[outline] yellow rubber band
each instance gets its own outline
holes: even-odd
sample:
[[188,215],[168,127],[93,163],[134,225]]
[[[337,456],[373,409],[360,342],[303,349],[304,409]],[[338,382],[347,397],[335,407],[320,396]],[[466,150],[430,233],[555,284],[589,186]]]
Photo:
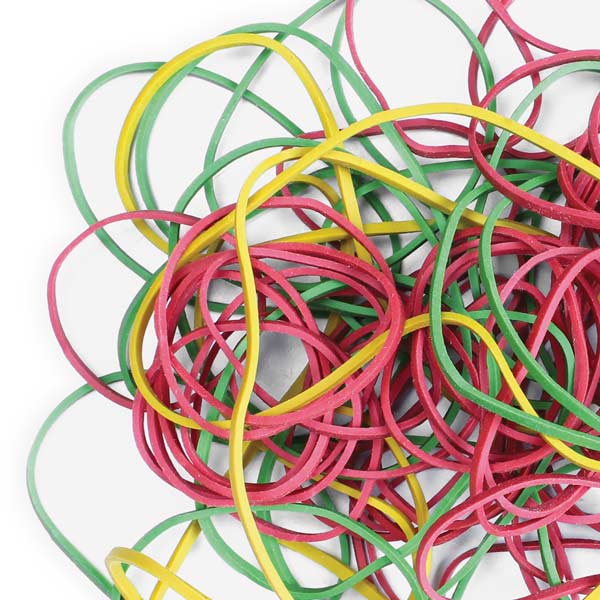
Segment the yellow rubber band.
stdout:
[[[334,167],[346,216],[356,227],[363,228],[349,169],[374,177],[422,202],[447,214],[453,212],[453,202],[434,191],[394,171],[339,150],[344,141],[370,127],[405,118],[436,114],[455,114],[475,118],[513,133],[560,158],[582,171],[600,180],[600,167],[567,148],[516,122],[482,108],[462,104],[440,103],[389,110],[374,114],[339,131],[330,108],[309,71],[291,51],[269,38],[250,34],[234,34],[216,38],[187,50],[160,68],[145,86],[131,108],[122,130],[117,150],[116,169],[117,184],[124,206],[129,210],[135,210],[137,206],[129,177],[131,146],[142,115],[152,98],[167,80],[185,66],[217,50],[243,45],[261,46],[275,51],[287,61],[304,84],[322,122],[327,137],[318,146],[308,149],[292,148],[264,161],[254,170],[241,189],[236,210],[199,235],[182,258],[182,264],[198,256],[218,240],[223,233],[234,228],[244,297],[247,329],[246,365],[230,423],[219,420],[219,426],[230,427],[230,457],[232,490],[237,511],[257,559],[268,581],[280,598],[291,600],[291,595],[273,566],[262,541],[248,500],[243,471],[245,444],[243,439],[245,419],[257,372],[259,349],[259,325],[257,300],[245,229],[246,216],[291,182],[304,176],[303,171],[317,160],[329,161]],[[130,343],[131,370],[136,384],[148,403],[161,415],[182,426],[199,429],[198,423],[163,406],[151,389],[144,372],[141,353],[143,338],[162,279],[161,273],[153,283],[143,301],[134,323]],[[310,402],[320,394],[336,385],[371,359],[384,343],[387,335],[382,334],[370,342],[328,377],[261,414],[284,414]],[[522,410],[530,415],[539,416],[517,382],[493,337],[477,321],[455,313],[442,313],[443,322],[468,328],[482,340],[494,357],[505,380]],[[122,587],[128,583],[120,564],[127,561],[155,573],[165,569],[165,583],[174,589],[184,589],[182,580],[157,563],[146,562],[138,555],[118,548],[110,555],[109,568]],[[542,436],[555,450],[575,464],[590,470],[600,470],[600,462],[583,456],[556,438]],[[251,193],[256,181],[267,169],[290,160],[296,160],[257,191]],[[135,224],[156,246],[166,250],[166,243],[142,220]],[[405,334],[429,326],[429,315],[421,315],[407,320]],[[486,217],[467,209],[463,215],[463,222],[484,225]],[[499,221],[500,225],[536,234],[540,230],[516,223]],[[368,253],[358,242],[354,248],[359,257],[369,261]],[[312,233],[294,236],[295,240],[314,239],[325,233]],[[205,597],[190,586],[186,591],[192,599]]]

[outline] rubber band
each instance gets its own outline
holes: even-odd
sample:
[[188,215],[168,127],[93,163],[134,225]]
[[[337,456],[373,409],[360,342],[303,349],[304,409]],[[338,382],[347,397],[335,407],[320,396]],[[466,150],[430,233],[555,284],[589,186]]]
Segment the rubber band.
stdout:
[[[526,32],[510,15],[511,0],[488,0],[490,13],[479,31],[472,31],[459,14],[439,0],[425,0],[461,34],[470,51],[465,83],[472,105],[441,102],[396,109],[363,65],[354,29],[368,6],[345,0],[329,43],[308,31],[309,23],[334,2],[320,0],[289,24],[267,23],[241,27],[190,48],[169,61],[125,65],[101,75],[80,93],[66,119],[63,137],[66,170],[74,199],[88,227],[57,257],[47,285],[50,321],[64,354],[86,383],[56,407],[36,437],[27,466],[27,484],[35,511],[55,542],[109,599],[141,599],[127,571],[136,568],[155,581],[150,600],[161,600],[170,591],[190,600],[204,599],[201,568],[197,583],[186,582],[178,572],[202,537],[232,569],[284,599],[340,598],[351,588],[369,600],[401,598],[386,566],[396,570],[410,587],[410,599],[462,598],[474,580],[485,577],[484,557],[490,552],[509,556],[523,581],[523,599],[600,598],[600,575],[576,576],[570,562],[573,549],[592,555],[599,550],[600,515],[583,509],[583,498],[600,485],[599,392],[600,260],[597,207],[600,196],[600,95],[592,105],[586,130],[562,144],[537,132],[544,94],[556,82],[575,73],[600,71],[600,50],[568,50]],[[128,549],[117,544],[107,555],[105,575],[62,534],[44,507],[36,488],[36,460],[47,432],[64,412],[93,391],[131,411],[133,438],[143,460],[156,475],[195,503],[192,511],[164,520]],[[73,346],[61,322],[57,291],[63,264],[92,235],[142,282],[120,322],[116,373],[97,375]],[[160,207],[152,189],[147,157],[154,123],[177,86],[189,76],[232,93],[210,136],[200,172],[186,185],[173,207]],[[86,101],[105,84],[133,73],[150,74],[121,127],[115,159],[116,184],[126,213],[97,217],[79,178],[75,140],[76,119]],[[301,129],[293,116],[251,89],[273,55],[281,56],[302,85],[317,120],[310,131]],[[281,136],[257,140],[220,154],[219,145],[241,102],[248,102],[282,128]],[[148,242],[165,252],[164,263],[154,270],[129,256],[110,232],[111,225],[130,220]],[[206,56],[228,48],[258,47],[261,53],[238,82],[199,65]],[[497,27],[504,27],[524,62],[496,82],[486,44]],[[233,203],[221,203],[217,179],[240,159],[268,149],[248,172]],[[303,40],[330,65],[331,85],[327,95],[298,55],[285,46],[288,38]],[[292,339],[304,356],[280,374],[265,360],[273,337]],[[238,521],[254,556],[243,556],[229,547],[214,519],[225,514]],[[149,544],[175,526],[185,527],[164,566],[146,552]],[[311,586],[293,561],[298,553],[332,574],[329,586]],[[497,99],[523,79],[532,85],[510,117],[497,113]],[[463,189],[451,199],[437,192],[433,182],[449,173],[465,175]],[[468,536],[470,545],[439,568],[445,545]],[[287,381],[287,391],[275,394],[260,383],[265,372]],[[351,88],[368,115],[356,120],[346,95]],[[217,447],[226,446],[227,471],[215,462]],[[207,210],[193,214],[190,202],[203,194]],[[149,364],[142,361],[142,347],[156,339]],[[338,551],[325,553],[317,544],[334,538]],[[420,130],[440,134],[429,144],[418,140]],[[272,218],[273,232],[256,222],[258,214]],[[297,227],[280,234],[276,225],[283,219]],[[577,525],[579,538],[566,532],[564,525]],[[425,471],[433,489],[420,485]],[[532,47],[551,55],[536,59]],[[476,530],[481,543],[470,548]]]

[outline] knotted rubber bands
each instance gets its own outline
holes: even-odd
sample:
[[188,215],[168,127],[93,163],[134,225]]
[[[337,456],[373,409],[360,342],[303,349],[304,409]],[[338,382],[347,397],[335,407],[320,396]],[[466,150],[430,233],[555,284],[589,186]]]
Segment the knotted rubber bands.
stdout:
[[[283,599],[341,598],[351,589],[370,600],[403,598],[397,578],[403,578],[413,600],[462,598],[474,581],[486,582],[486,555],[508,555],[522,579],[522,599],[600,598],[600,573],[581,574],[573,566],[573,550],[585,552],[593,565],[600,546],[600,514],[583,509],[600,485],[600,355],[597,343],[600,326],[600,160],[600,94],[590,108],[587,130],[563,144],[536,132],[546,92],[557,81],[578,72],[600,71],[600,50],[567,50],[529,34],[510,16],[511,0],[488,0],[490,14],[478,33],[441,0],[424,0],[461,33],[472,50],[465,81],[472,104],[440,103],[394,108],[364,66],[354,31],[363,9],[350,0],[339,6],[339,22],[328,44],[305,27],[334,1],[321,0],[288,25],[269,23],[243,27],[186,50],[168,62],[129,65],[109,71],[84,88],[67,117],[63,135],[66,170],[74,199],[88,226],[58,257],[49,276],[48,295],[51,322],[62,351],[86,383],[57,406],[38,433],[28,463],[28,486],[35,511],[55,542],[109,599],[140,600],[127,569],[138,569],[156,581],[149,600],[162,600],[169,590],[188,600],[204,600],[201,568],[196,582],[186,581],[177,573],[198,541],[205,540],[231,568]],[[44,507],[36,487],[36,460],[45,437],[60,415],[95,391],[131,412],[134,442],[149,469],[192,501],[189,512],[162,521],[129,549],[116,544],[106,557],[106,574],[61,533]],[[142,282],[121,321],[114,374],[95,374],[63,329],[57,294],[63,264],[93,235]],[[147,159],[153,125],[172,92],[189,76],[232,92],[221,116],[216,114],[202,168],[172,207],[162,207],[153,193]],[[125,212],[98,219],[80,182],[74,139],[77,117],[84,104],[103,84],[134,73],[151,74],[129,111],[118,141],[115,160],[116,183]],[[250,89],[274,53],[280,56],[303,85],[314,112],[314,130],[303,131],[285,111]],[[220,153],[219,144],[241,101],[252,104],[284,129],[281,135]],[[239,83],[200,66],[205,57],[231,47],[259,47],[260,53]],[[129,221],[145,239],[165,253],[164,263],[155,271],[128,255],[111,234],[112,224]],[[485,46],[496,28],[504,26],[524,63],[496,82]],[[284,44],[289,37],[303,40],[329,61],[332,93],[327,97],[303,61]],[[235,202],[220,196],[216,179],[240,159],[268,149],[242,182]],[[254,556],[241,556],[220,536],[217,515],[239,521]],[[273,338],[292,339],[303,356],[283,374],[269,360]],[[165,565],[152,558],[145,549],[171,528],[186,526]],[[506,90],[526,79],[532,86],[511,116],[496,113],[496,102]],[[436,192],[429,176],[454,172],[464,175],[463,189],[453,199]],[[293,562],[299,554],[330,574],[330,585],[305,584],[311,577]],[[293,234],[265,233],[264,218],[296,224]],[[357,121],[345,95],[349,85],[370,115]],[[285,393],[273,393],[260,382],[264,376],[289,384]],[[417,139],[420,130],[439,132],[439,142],[425,144]],[[202,193],[207,210],[197,215],[188,206]],[[224,472],[214,459],[226,446],[228,468]],[[464,542],[460,555],[448,555],[449,543]],[[141,349],[153,342],[152,360],[144,362]],[[324,551],[318,544],[336,539],[336,551]]]

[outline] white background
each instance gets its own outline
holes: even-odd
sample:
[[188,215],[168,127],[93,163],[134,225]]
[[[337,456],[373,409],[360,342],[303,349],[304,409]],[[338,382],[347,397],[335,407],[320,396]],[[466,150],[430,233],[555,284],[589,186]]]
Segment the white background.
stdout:
[[[78,91],[94,77],[116,65],[147,60],[166,60],[189,46],[241,24],[266,21],[287,22],[309,5],[306,1],[189,0],[108,0],[96,3],[65,0],[2,3],[0,10],[2,85],[0,91],[0,188],[2,207],[1,372],[2,412],[0,448],[2,478],[0,548],[3,597],[71,600],[100,597],[100,593],[56,550],[32,512],[25,491],[25,459],[34,434],[51,408],[81,382],[62,356],[50,329],[45,302],[45,283],[54,255],[84,227],[71,198],[61,163],[61,121]],[[71,412],[50,436],[40,461],[40,489],[56,522],[99,564],[113,545],[131,545],[139,535],[163,517],[190,508],[190,503],[149,473],[132,444],[128,413],[95,396]],[[467,101],[465,77],[468,48],[457,32],[422,0],[364,0],[357,8],[357,41],[366,66],[394,106],[440,100]],[[119,316],[138,283],[93,243],[86,246],[62,279],[61,305],[69,332],[94,368],[103,373],[115,368],[114,338]],[[209,132],[228,95],[202,84],[177,94],[158,125],[149,156],[160,207],[169,208],[190,178],[199,171]],[[99,215],[118,211],[111,164],[117,132],[129,104],[144,81],[135,76],[100,93],[82,115],[77,139],[84,185]],[[600,46],[598,30],[600,7],[596,1],[518,0],[511,12],[524,27],[553,42],[575,48]],[[540,129],[562,141],[583,129],[599,79],[584,74],[551,90]],[[223,600],[243,590],[247,598],[268,598],[270,594],[245,582],[203,546],[195,555],[189,578],[213,598]],[[253,87],[307,128],[318,125],[307,100],[276,66]],[[224,140],[224,149],[278,131],[244,107]],[[488,597],[509,599],[524,591],[498,568],[483,587],[474,588],[472,598],[485,589]],[[518,64],[518,57],[503,34],[490,43],[490,56],[499,77]],[[213,60],[206,64],[238,77],[255,53],[233,50],[221,62]],[[477,27],[488,12],[484,0],[455,0],[449,3],[470,23]],[[330,41],[339,5],[313,23],[310,29]],[[236,175],[219,181],[220,193],[231,201],[245,171],[243,167]],[[327,90],[326,64],[308,51],[306,60]],[[120,240],[143,253],[143,245],[130,229],[122,228]],[[509,95],[504,112],[515,106]],[[291,43],[291,47],[303,53],[305,46]],[[516,89],[516,98],[526,90]]]

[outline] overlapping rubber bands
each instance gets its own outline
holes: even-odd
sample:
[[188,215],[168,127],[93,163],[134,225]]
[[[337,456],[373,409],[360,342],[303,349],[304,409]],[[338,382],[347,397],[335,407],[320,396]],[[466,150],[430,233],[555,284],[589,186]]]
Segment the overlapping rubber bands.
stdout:
[[[600,50],[571,51],[533,37],[512,20],[509,1],[489,0],[490,15],[477,35],[441,0],[425,0],[457,27],[472,50],[466,81],[472,104],[439,103],[393,109],[362,64],[354,34],[355,2],[346,0],[330,45],[312,34],[304,26],[334,1],[321,0],[288,25],[268,24],[243,27],[193,47],[168,62],[130,65],[106,73],[83,90],[67,117],[64,132],[65,165],[75,201],[89,227],[61,252],[50,274],[48,300],[52,325],[65,355],[86,383],[55,408],[36,438],[28,466],[28,484],[34,508],[56,543],[109,598],[141,599],[126,571],[139,568],[157,581],[150,600],[161,600],[170,589],[189,600],[201,599],[202,568],[193,585],[176,574],[200,536],[233,568],[283,599],[341,598],[351,588],[370,600],[402,598],[388,565],[407,583],[411,599],[462,598],[473,579],[486,578],[484,556],[499,553],[511,556],[524,585],[523,599],[600,598],[600,573],[577,574],[570,559],[574,549],[596,556],[600,546],[600,515],[581,507],[600,485],[599,349],[600,231],[600,94],[590,110],[589,127],[564,145],[536,132],[544,92],[563,76],[600,70]],[[131,548],[115,547],[105,560],[110,579],[61,533],[42,505],[35,483],[36,458],[47,431],[67,409],[93,391],[130,410],[136,447],[152,472],[193,500],[193,510],[160,523]],[[94,373],[68,339],[61,323],[57,292],[61,268],[82,242],[94,236],[142,282],[121,322],[116,372],[103,376]],[[211,136],[202,169],[171,209],[160,208],[149,181],[147,153],[154,122],[171,93],[189,76],[229,89],[232,95]],[[116,149],[116,182],[126,212],[98,219],[80,183],[74,145],[76,118],[87,99],[112,79],[140,72],[152,74],[128,112]],[[250,87],[273,53],[284,59],[304,86],[317,118],[314,131],[304,131]],[[241,101],[251,103],[283,128],[281,137],[258,140],[221,155],[221,139]],[[294,340],[302,350],[302,364],[290,365],[291,383],[287,392],[275,395],[258,382],[262,373],[275,381],[283,375],[269,370],[269,342],[275,335]],[[164,264],[155,272],[128,255],[111,235],[112,224],[130,221],[146,239],[166,254]],[[200,66],[203,58],[232,46],[263,49],[239,83]],[[497,26],[506,28],[524,64],[496,82],[484,47]],[[335,110],[303,62],[284,43],[288,37],[303,39],[329,61]],[[220,197],[214,179],[238,159],[271,148],[242,182],[235,202]],[[214,521],[221,514],[239,520],[255,557],[243,557],[227,545]],[[302,585],[290,556],[301,554],[335,576],[328,587]],[[186,524],[166,566],[145,553],[146,547],[168,529]],[[296,222],[296,233],[271,237],[249,244],[257,217]],[[509,117],[496,113],[496,99],[522,79],[531,81],[531,90]],[[455,198],[446,198],[431,186],[430,175],[463,172],[466,184]],[[443,548],[477,532],[479,544],[449,558]],[[349,85],[371,116],[356,120],[343,89]],[[417,141],[420,130],[440,132],[438,145]],[[189,204],[202,195],[208,208],[201,214],[192,213]],[[141,348],[156,337],[152,361],[144,362]],[[217,468],[214,457],[226,450],[228,471]],[[426,494],[419,479],[425,474],[438,485]],[[337,553],[325,552],[318,543],[336,539]],[[374,142],[382,136],[389,141],[387,154]],[[343,58],[342,45],[348,45],[351,62]],[[249,466],[259,474],[248,481]],[[533,47],[547,54],[535,59]]]

